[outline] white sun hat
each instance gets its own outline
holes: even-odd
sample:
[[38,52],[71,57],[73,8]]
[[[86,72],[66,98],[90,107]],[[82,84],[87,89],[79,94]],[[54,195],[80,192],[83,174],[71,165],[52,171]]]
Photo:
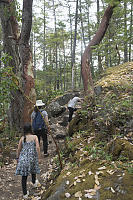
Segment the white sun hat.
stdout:
[[37,100],[36,102],[36,106],[44,106],[46,104],[41,101],[43,100]]

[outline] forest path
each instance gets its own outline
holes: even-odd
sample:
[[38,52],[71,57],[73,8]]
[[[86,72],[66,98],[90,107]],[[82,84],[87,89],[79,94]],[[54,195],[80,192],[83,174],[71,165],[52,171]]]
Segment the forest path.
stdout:
[[[21,176],[17,176],[15,175],[16,165],[16,160],[14,159],[9,160],[11,161],[10,164],[8,164],[4,166],[0,169],[0,200],[10,200],[8,199],[15,200],[22,200],[23,198],[21,184]],[[53,157],[57,154],[56,151],[56,146],[50,134],[48,137],[49,144],[48,147],[48,151],[49,155],[48,157],[44,157],[43,153],[42,144],[42,139],[41,142],[40,146],[41,148],[41,156],[40,171],[41,171],[39,175],[37,175],[37,179],[38,179],[40,183],[40,187],[36,188],[33,188],[31,182],[31,178],[29,175],[27,183],[27,189],[28,189],[30,193],[29,200],[40,200],[41,198],[41,194],[45,191],[45,187],[47,183],[49,176],[54,169],[53,161]],[[58,122],[60,118],[55,118],[54,121],[54,125],[56,128],[56,134],[61,133],[65,134],[66,132],[66,127],[62,127]],[[63,141],[65,140],[56,140],[58,145],[63,144]],[[53,126],[53,121],[52,124]]]

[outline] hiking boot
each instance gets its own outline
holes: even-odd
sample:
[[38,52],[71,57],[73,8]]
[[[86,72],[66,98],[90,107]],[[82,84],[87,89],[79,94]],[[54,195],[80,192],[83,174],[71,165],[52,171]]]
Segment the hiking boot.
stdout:
[[44,157],[48,157],[50,155],[48,153],[44,153]]
[[28,199],[29,193],[29,192],[28,190],[26,195],[23,195],[23,199]]

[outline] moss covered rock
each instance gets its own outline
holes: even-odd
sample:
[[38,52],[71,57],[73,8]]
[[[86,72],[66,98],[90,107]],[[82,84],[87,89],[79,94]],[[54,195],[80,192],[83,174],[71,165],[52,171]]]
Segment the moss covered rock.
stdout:
[[133,160],[133,144],[126,140],[122,138],[117,138],[113,140],[109,143],[107,148],[110,154],[111,153],[113,155],[113,159],[115,160],[119,158],[122,160],[122,159],[125,160],[125,159],[128,160]]

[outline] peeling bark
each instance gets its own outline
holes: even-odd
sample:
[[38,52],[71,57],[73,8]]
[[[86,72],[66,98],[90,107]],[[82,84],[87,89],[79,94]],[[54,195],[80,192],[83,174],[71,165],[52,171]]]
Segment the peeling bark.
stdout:
[[[82,63],[81,68],[83,81],[85,94],[89,93],[88,92],[88,85],[90,82],[90,86],[93,94],[94,94],[94,86],[91,72],[90,65],[91,52],[92,48],[100,43],[104,36],[108,27],[109,23],[109,21],[113,13],[113,10],[115,6],[111,6],[109,5],[105,11],[105,12],[100,25],[98,30],[93,38],[90,42],[88,46],[86,48],[82,56]],[[89,79],[89,83],[88,81]]]
[[23,83],[22,81],[23,86],[22,86],[24,93],[24,99],[23,118],[23,122],[29,122],[31,121],[30,117],[32,110],[34,102],[35,104],[36,97],[34,81],[33,66],[32,58],[32,54],[29,43],[30,38],[30,34],[32,25],[32,6],[33,0],[23,0],[23,7],[22,20],[22,24],[21,37],[19,43],[20,53],[20,57],[22,66],[23,76]]
[[0,16],[2,24],[3,39],[4,45],[4,51],[9,54],[8,55],[12,56],[13,59],[10,61],[9,66],[13,67],[13,71],[19,79],[19,88],[20,89],[11,91],[11,101],[9,113],[10,119],[9,118],[10,127],[16,128],[21,131],[22,126],[23,127],[24,122],[30,122],[30,115],[32,111],[33,107],[33,104],[35,104],[36,96],[33,71],[32,55],[29,44],[30,34],[32,23],[32,4],[33,0],[24,0],[23,3],[22,29],[20,35],[20,32],[17,21],[13,14],[15,14],[15,6],[11,6],[10,1],[4,1],[0,1]]
[[[20,73],[20,67],[19,52],[18,45],[15,39],[19,38],[18,29],[18,24],[16,23],[16,19],[12,16],[6,13],[14,13],[15,9],[16,8],[12,6],[12,9],[9,4],[7,0],[6,2],[2,1],[4,2],[0,2],[0,15],[2,28],[3,36],[3,48],[5,53],[12,57],[12,60],[9,60],[9,63],[6,64],[11,67],[12,67],[13,71],[15,74]],[[8,119],[11,130],[12,128],[16,128],[19,131],[22,124],[21,124],[22,106],[21,108],[22,102],[22,93],[18,90],[17,89],[11,91],[10,107],[8,113]]]

